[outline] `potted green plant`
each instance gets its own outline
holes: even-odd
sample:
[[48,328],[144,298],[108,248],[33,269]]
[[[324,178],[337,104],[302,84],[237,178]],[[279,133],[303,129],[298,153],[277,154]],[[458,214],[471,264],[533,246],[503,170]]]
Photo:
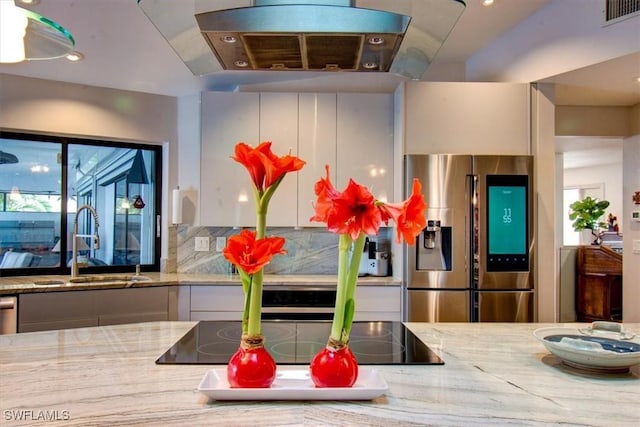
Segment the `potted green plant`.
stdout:
[[581,231],[587,229],[591,230],[591,233],[594,237],[592,244],[597,245],[601,244],[602,229],[606,227],[606,222],[599,220],[604,214],[606,209],[610,203],[605,200],[599,200],[588,196],[583,199],[575,202],[570,205],[571,211],[568,218],[573,221],[572,225],[575,231]]

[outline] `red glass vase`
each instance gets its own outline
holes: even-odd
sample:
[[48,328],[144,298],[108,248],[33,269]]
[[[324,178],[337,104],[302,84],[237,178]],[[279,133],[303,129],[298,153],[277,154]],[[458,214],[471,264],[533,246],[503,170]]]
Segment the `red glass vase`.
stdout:
[[347,344],[337,343],[331,341],[319,352],[315,355],[310,364],[310,375],[313,382],[316,387],[352,387],[356,382],[358,375],[358,365],[357,360]]
[[273,358],[264,347],[264,337],[260,335],[251,337],[243,336],[240,347],[230,359],[227,365],[227,378],[231,388],[269,388],[272,384],[276,375],[276,364]]

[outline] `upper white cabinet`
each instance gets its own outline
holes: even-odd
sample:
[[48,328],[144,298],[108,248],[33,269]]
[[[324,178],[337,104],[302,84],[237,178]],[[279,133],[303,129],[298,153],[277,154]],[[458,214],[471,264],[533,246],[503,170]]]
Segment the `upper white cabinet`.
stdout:
[[336,162],[337,156],[336,147],[336,94],[326,93],[299,93],[299,157],[306,161],[306,165],[298,174],[298,226],[321,226],[325,224],[308,221],[314,214],[315,190],[315,183],[322,177],[326,176],[325,165],[330,165],[331,178],[335,183],[336,177]]
[[371,189],[378,198],[393,199],[393,96],[389,94],[278,93],[242,93],[211,92],[202,94],[201,225],[255,227],[255,212],[252,184],[244,167],[231,159],[236,142],[243,141],[254,146],[263,141],[272,141],[272,151],[278,155],[290,153],[307,162],[301,171],[287,175],[276,192],[269,206],[267,226],[324,226],[308,220],[313,214],[314,190],[315,182],[325,175],[325,164],[330,166],[332,182],[341,191],[350,177]]
[[[260,93],[260,110],[259,114],[260,142],[272,141],[272,151],[280,157],[288,153],[298,156],[298,93]],[[276,191],[269,204],[267,219],[267,226],[288,226],[295,225],[297,220],[297,183],[296,172],[291,172],[286,175]],[[251,145],[256,146],[257,142]]]
[[529,154],[530,127],[529,116],[529,85],[517,83],[431,82],[408,82],[405,86],[405,154],[465,153],[472,154]]
[[377,93],[340,93],[337,97],[337,180],[336,187],[342,191],[346,185],[350,177],[360,184],[367,186],[376,198],[393,201],[393,135],[394,131],[393,114],[393,95]]
[[235,144],[242,141],[255,146],[259,141],[259,121],[260,99],[257,93],[204,92],[202,96],[201,173],[200,216],[202,225],[231,226],[245,226],[254,227],[256,222],[253,195],[253,188],[249,175],[243,166],[230,158],[234,153]]

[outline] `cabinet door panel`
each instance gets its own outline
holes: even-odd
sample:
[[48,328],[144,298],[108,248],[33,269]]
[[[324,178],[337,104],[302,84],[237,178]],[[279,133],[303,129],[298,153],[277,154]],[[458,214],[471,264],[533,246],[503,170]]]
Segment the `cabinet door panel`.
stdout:
[[405,86],[405,154],[459,153],[480,154],[529,154],[530,113],[529,85],[525,83],[485,82],[408,82]]
[[96,291],[96,304],[99,304],[97,312],[101,315],[122,315],[126,316],[139,314],[164,312],[165,319],[168,311],[168,287],[144,287],[142,288],[114,289],[109,289]]
[[205,92],[202,96],[201,174],[200,215],[202,225],[227,226],[255,226],[255,211],[253,205],[253,190],[249,175],[242,165],[230,159],[238,142],[242,141],[255,146],[259,141],[259,93]]
[[204,321],[208,320],[221,321],[242,321],[242,311],[224,311],[220,312],[204,311],[195,311],[191,313],[191,321]]
[[[96,310],[94,303],[94,298],[91,291],[69,291],[65,292],[55,292],[33,293],[21,294],[19,297],[18,321],[19,325],[31,323],[48,322],[53,322],[61,320],[84,319],[88,319],[95,318]],[[93,325],[84,323],[80,326],[91,326]],[[22,325],[19,329],[23,329]]]
[[213,312],[220,311],[242,311],[244,304],[244,295],[241,284],[234,286],[191,286],[191,311],[209,311]]
[[337,180],[336,187],[342,189],[346,186],[348,179],[352,178],[360,184],[367,186],[376,198],[393,201],[393,94],[359,93],[342,93],[337,95]]
[[325,165],[329,165],[331,169],[331,178],[334,183],[336,179],[336,158],[337,154],[336,135],[336,94],[326,93],[319,94],[311,93],[299,93],[299,156],[307,162],[305,166],[298,174],[298,226],[314,226],[323,227],[324,223],[312,222],[308,220],[314,213],[313,204],[315,200],[314,186],[318,179],[325,176]]
[[20,323],[18,331],[20,333],[54,330],[67,329],[98,326],[98,319],[94,315],[94,317],[71,319],[53,321],[26,323]]
[[130,314],[108,314],[100,315],[98,319],[99,326],[112,325],[158,321],[168,321],[167,312],[159,312],[149,312]]
[[[298,93],[260,93],[260,142],[267,141],[272,141],[272,151],[279,156],[287,154],[298,155]],[[267,226],[295,226],[297,219],[297,173],[289,173],[280,184],[269,205]],[[254,207],[253,203],[249,203],[252,209]]]
[[167,286],[117,289],[87,290],[25,294],[20,296],[19,307],[19,332],[29,332],[43,330],[51,330],[115,324],[130,323],[169,319],[169,291]]

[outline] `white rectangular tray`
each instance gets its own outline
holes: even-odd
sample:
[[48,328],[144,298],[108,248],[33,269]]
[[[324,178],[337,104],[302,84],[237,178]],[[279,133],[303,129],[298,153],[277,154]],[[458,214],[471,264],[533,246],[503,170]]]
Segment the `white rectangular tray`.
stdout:
[[214,400],[371,400],[384,394],[388,388],[387,384],[380,374],[375,368],[359,367],[359,376],[353,387],[324,388],[316,388],[310,377],[308,369],[298,369],[278,368],[275,381],[270,388],[231,388],[227,380],[226,367],[210,369],[202,379],[198,387],[199,391]]

